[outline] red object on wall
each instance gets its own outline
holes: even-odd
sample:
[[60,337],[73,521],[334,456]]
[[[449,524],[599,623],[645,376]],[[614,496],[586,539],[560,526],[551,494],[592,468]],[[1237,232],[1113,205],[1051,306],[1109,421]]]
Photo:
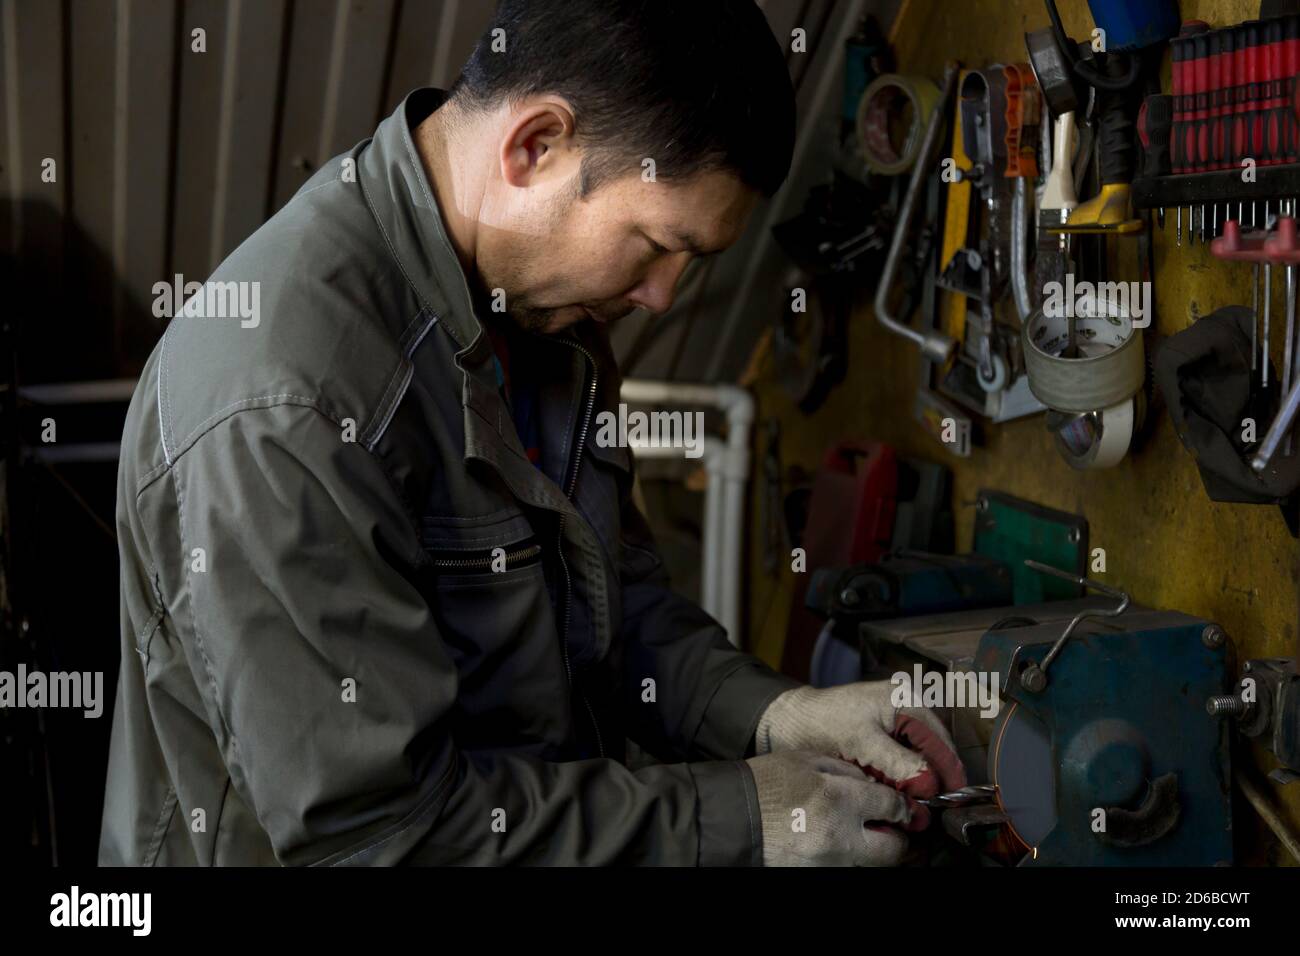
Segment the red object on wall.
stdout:
[[897,505],[898,467],[895,449],[882,443],[849,441],[835,445],[826,452],[821,467],[814,480],[802,542],[808,564],[805,573],[798,574],[782,659],[782,671],[799,680],[808,681],[813,647],[825,622],[803,605],[812,570],[817,568],[878,561],[889,550]]

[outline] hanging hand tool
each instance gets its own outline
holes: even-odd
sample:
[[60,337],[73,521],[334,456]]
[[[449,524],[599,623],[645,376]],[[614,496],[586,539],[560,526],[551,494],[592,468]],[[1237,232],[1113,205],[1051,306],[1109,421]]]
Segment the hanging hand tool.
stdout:
[[1296,341],[1295,317],[1296,309],[1296,264],[1300,262],[1300,244],[1292,205],[1291,214],[1278,219],[1276,233],[1264,242],[1264,252],[1270,259],[1285,265],[1286,330],[1284,352],[1282,391],[1284,395],[1283,403],[1264,438],[1259,451],[1251,462],[1252,468],[1257,472],[1263,471],[1269,464],[1280,443],[1284,445],[1284,454],[1290,456],[1292,452],[1291,433],[1297,409],[1300,404],[1300,371],[1295,367],[1300,360],[1300,348]]
[[1025,40],[1031,67],[1046,105],[1055,118],[1052,142],[1052,162],[1040,203],[1040,229],[1063,224],[1077,205],[1072,168],[1076,124],[1075,115],[1081,100],[1079,89],[1071,71],[1068,53],[1060,47],[1051,29],[1043,29],[1026,34]]
[[1075,132],[1075,113],[1068,112],[1056,117],[1053,135],[1053,166],[1047,178],[1039,209],[1039,227],[1044,232],[1060,232],[1057,228],[1067,222],[1072,212],[1078,205],[1071,167],[1071,154]]
[[[1169,150],[1172,131],[1172,97],[1165,95],[1151,95],[1146,98],[1139,112],[1137,126],[1139,137],[1143,150],[1141,176],[1146,177],[1166,176],[1172,173]],[[1159,225],[1164,228],[1164,206],[1159,208]],[[1181,212],[1180,208],[1177,242],[1181,247]]]
[[1133,185],[1133,199],[1136,209],[1178,205],[1177,221],[1187,216],[1193,242],[1196,232],[1219,236],[1227,220],[1246,226],[1246,206],[1250,206],[1250,226],[1259,226],[1274,214],[1276,201],[1295,195],[1300,184],[1300,122],[1296,110],[1297,77],[1300,73],[1300,13],[1289,14],[1213,29],[1204,21],[1188,20],[1172,43],[1172,87],[1173,119],[1170,146],[1170,174],[1154,176],[1144,173]]
[[[1244,261],[1253,263],[1254,269],[1253,290],[1253,309],[1254,317],[1251,336],[1252,368],[1261,367],[1261,388],[1267,389],[1269,385],[1269,358],[1271,290],[1271,263],[1267,261],[1265,246],[1267,236],[1265,232],[1253,229],[1244,229],[1237,220],[1229,220],[1224,224],[1224,234],[1211,242],[1211,253],[1217,258],[1229,261]],[[1261,264],[1263,268],[1265,293],[1264,300],[1264,323],[1262,340],[1258,335],[1259,311],[1259,280]],[[1256,360],[1256,349],[1260,354]]]
[[[1078,87],[1075,99],[1081,102],[1088,87],[1096,95],[1101,189],[1097,196],[1077,207],[1066,224],[1060,227],[1062,233],[1116,234],[1125,235],[1143,232],[1144,222],[1131,216],[1131,183],[1136,164],[1132,156],[1131,130],[1138,105],[1135,98],[1147,53],[1173,35],[1178,29],[1177,8],[1171,0],[1088,0],[1095,22],[1105,36],[1104,51],[1093,51],[1087,44],[1076,45],[1066,34],[1054,0],[1044,0],[1053,27],[1050,33],[1059,58],[1063,56],[1070,78],[1085,85]],[[1040,74],[1040,85],[1048,85]]]
[[[1209,95],[1208,62],[1209,53],[1206,35],[1209,31],[1209,25],[1202,21],[1188,21],[1183,24],[1178,36],[1172,45],[1180,54],[1182,69],[1174,72],[1174,101],[1183,107],[1175,111],[1172,168],[1175,173],[1199,172],[1208,169],[1206,121],[1204,104]],[[1189,244],[1195,243],[1194,206],[1188,206]],[[1204,204],[1200,207],[1202,238],[1204,243]]]
[[1284,436],[1289,439],[1297,412],[1300,408],[1300,382],[1296,382],[1286,394],[1283,402],[1261,444],[1260,449],[1251,460],[1251,468],[1258,473],[1264,472],[1271,462]]
[[1010,362],[997,338],[993,304],[1000,298],[1008,276],[1010,190],[1004,171],[1007,160],[1007,78],[1002,66],[983,70],[966,71],[959,86],[959,110],[964,152],[972,163],[971,169],[961,174],[978,192],[980,202],[971,209],[978,212],[966,226],[975,243],[957,252],[937,281],[940,286],[975,300],[979,310],[971,312],[965,325],[964,350],[975,359],[979,386],[986,392],[998,392],[1010,382]]
[[1036,138],[1041,116],[1041,98],[1030,67],[1022,63],[1004,65],[1006,114],[1005,119],[1005,147],[1006,165],[1003,176],[1009,179],[1036,178],[1039,173],[1036,156],[1037,146]]
[[1033,310],[1035,298],[1031,291],[1027,264],[1028,244],[1027,240],[1030,230],[1030,194],[1033,179],[1038,178],[1039,170],[1036,153],[1039,146],[1038,130],[1043,126],[1042,98],[1029,66],[1025,64],[1013,64],[1004,67],[1007,85],[1007,166],[1004,176],[1014,179],[1011,224],[1011,282],[1018,320],[1023,322]]
[[[1132,95],[1124,90],[1098,90],[1099,116],[1099,143],[1101,188],[1097,196],[1078,205],[1070,215],[1068,221],[1055,227],[1051,231],[1069,234],[1131,235],[1143,230],[1143,220],[1132,217],[1130,195],[1135,162],[1133,140]],[[1128,59],[1116,54],[1098,54],[1105,57],[1104,69],[1108,77],[1117,82],[1130,70]]]
[[1051,164],[1039,202],[1037,255],[1035,271],[1038,289],[1052,282],[1063,283],[1071,267],[1069,260],[1069,238],[1047,231],[1052,227],[1064,223],[1078,203],[1072,166],[1076,136],[1076,113],[1081,99],[1067,53],[1060,47],[1052,29],[1043,29],[1026,34],[1025,39],[1031,65],[1044,101],[1053,118],[1050,147]]
[[930,173],[937,151],[946,114],[946,105],[951,99],[956,86],[959,67],[955,62],[946,65],[940,101],[932,111],[901,207],[874,301],[874,310],[877,320],[889,330],[916,343],[926,357],[941,364],[946,363],[957,345],[952,338],[936,330],[918,331],[905,324],[906,317],[896,317],[890,309],[889,300],[894,280],[901,264],[906,238],[922,187]]
[[1028,177],[1038,168],[1034,148],[1041,116],[1037,86],[1026,64],[963,71],[959,83],[959,106],[954,115],[951,164],[957,178],[947,189],[941,267],[933,286],[942,290],[943,330],[959,344],[952,362],[933,370],[935,390],[996,423],[1042,411],[1030,392],[1023,374],[1016,327],[997,319],[995,308],[1010,283],[1019,315],[1030,312],[1032,283],[1027,275]]

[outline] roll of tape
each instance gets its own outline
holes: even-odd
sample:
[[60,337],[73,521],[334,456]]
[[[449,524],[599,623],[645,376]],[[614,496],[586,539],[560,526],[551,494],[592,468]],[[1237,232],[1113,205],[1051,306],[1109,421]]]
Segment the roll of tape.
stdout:
[[[883,74],[870,84],[859,101],[856,128],[863,155],[869,168],[874,172],[886,175],[897,175],[907,172],[915,162],[929,117],[941,98],[938,86],[926,77],[900,74]],[[911,117],[907,130],[901,137],[901,146],[896,145],[897,128],[902,122],[904,107],[908,103],[911,107]]]
[[1068,412],[1089,412],[1117,405],[1137,394],[1146,375],[1141,329],[1134,329],[1130,315],[1112,299],[1088,294],[1069,306],[1077,308],[1076,333],[1080,357],[1062,358],[1068,341],[1068,320],[1065,316],[1045,315],[1041,309],[1036,311],[1022,324],[1022,341],[1025,367],[1030,389],[1038,399],[1050,408]]
[[1082,415],[1057,430],[1055,435],[1058,451],[1071,466],[1081,471],[1113,467],[1123,459],[1129,448],[1139,415],[1139,396],[1101,410]]

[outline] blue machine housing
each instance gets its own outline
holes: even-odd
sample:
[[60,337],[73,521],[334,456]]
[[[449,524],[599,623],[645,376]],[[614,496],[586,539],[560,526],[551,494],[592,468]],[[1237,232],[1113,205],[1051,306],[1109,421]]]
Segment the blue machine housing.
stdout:
[[[1229,726],[1206,712],[1206,699],[1231,690],[1225,642],[1214,648],[1201,639],[1209,621],[1176,612],[1142,611],[1110,619],[1084,621],[1049,668],[1047,687],[1035,694],[1022,687],[1018,676],[1029,662],[1040,663],[1063,629],[1060,623],[987,632],[981,639],[975,662],[977,672],[998,673],[1004,709],[1013,701],[1036,717],[1048,731],[1055,784],[1056,824],[1021,865],[1189,866],[1230,864],[1233,859]],[[1096,808],[1132,810],[1154,801],[1153,782],[1172,774],[1176,782],[1175,806],[1164,806],[1165,818],[1176,816],[1172,827],[1129,845],[1117,843],[1115,835],[1093,832]]]

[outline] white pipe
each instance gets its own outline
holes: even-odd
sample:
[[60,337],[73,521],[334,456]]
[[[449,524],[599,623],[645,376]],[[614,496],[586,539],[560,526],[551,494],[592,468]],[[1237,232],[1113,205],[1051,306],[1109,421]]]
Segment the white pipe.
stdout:
[[[721,465],[727,448],[723,442],[709,436],[704,439],[701,460],[709,477],[708,485],[705,494],[705,514],[702,534],[701,607],[711,616],[720,622],[724,616],[724,610],[720,599],[719,570],[721,566],[722,524],[724,513],[724,483],[721,479],[722,471]],[[630,448],[638,458],[681,459],[682,449],[669,446],[630,443]]]
[[705,522],[703,540],[702,607],[718,621],[724,616],[720,582],[721,554],[725,488],[721,476],[722,451],[726,448],[721,442],[711,439],[706,442],[704,456],[708,482],[706,491]]
[[[749,471],[749,434],[754,416],[753,397],[744,389],[730,384],[708,385],[640,380],[624,380],[620,396],[628,403],[651,405],[691,405],[717,408],[727,416],[728,431],[726,444],[705,439],[704,448],[705,467],[709,475],[709,491],[706,500],[703,583],[704,609],[720,622],[734,646],[740,646],[740,613],[744,504]],[[647,455],[657,450],[636,447],[637,454]]]
[[720,605],[722,609],[722,622],[732,643],[740,647],[740,618],[741,576],[744,557],[743,552],[744,531],[743,524],[746,481],[744,477],[739,478],[729,474],[725,478],[724,502],[719,523],[723,526],[719,550],[719,565]]

